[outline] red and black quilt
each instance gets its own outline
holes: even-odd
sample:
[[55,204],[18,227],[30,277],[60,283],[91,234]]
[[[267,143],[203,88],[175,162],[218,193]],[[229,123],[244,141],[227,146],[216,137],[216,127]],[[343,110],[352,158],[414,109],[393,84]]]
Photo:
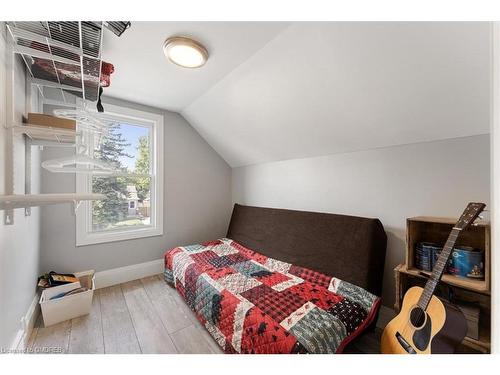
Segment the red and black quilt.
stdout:
[[226,353],[340,353],[346,345],[374,320],[380,304],[380,299],[362,288],[333,277],[264,256],[229,239],[223,239],[212,242],[174,248],[165,253],[165,279],[175,287],[206,328]]

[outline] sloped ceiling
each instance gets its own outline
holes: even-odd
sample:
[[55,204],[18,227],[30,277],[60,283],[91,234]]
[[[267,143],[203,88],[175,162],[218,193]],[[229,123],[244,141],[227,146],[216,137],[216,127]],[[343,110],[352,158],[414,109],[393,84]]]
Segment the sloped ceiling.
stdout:
[[[145,23],[137,22],[120,38],[108,35],[105,41],[104,59],[115,64],[116,70],[106,94],[137,102],[180,112],[232,167],[265,162],[322,155],[489,133],[489,114],[490,44],[488,23],[365,23],[343,22],[317,23],[177,23],[165,22]],[[203,42],[208,48],[211,56],[206,66],[198,70],[182,69],[166,61],[160,47],[167,36],[181,34],[190,35]]]
[[[247,59],[285,28],[289,24],[281,22],[270,23],[250,22],[237,23],[233,22],[133,22],[131,27],[120,38],[109,32],[104,33],[103,48],[103,60],[114,64],[115,70],[112,76],[112,85],[105,89],[105,94],[114,97],[174,111],[179,111],[191,103],[236,67]],[[172,36],[190,36],[203,43],[210,53],[210,57],[203,69],[185,69],[169,63],[163,53],[162,46],[165,40]]]
[[182,114],[232,167],[265,162],[321,155],[488,133],[489,129],[489,76],[490,72],[489,25],[485,23],[297,23],[290,26],[183,110]]

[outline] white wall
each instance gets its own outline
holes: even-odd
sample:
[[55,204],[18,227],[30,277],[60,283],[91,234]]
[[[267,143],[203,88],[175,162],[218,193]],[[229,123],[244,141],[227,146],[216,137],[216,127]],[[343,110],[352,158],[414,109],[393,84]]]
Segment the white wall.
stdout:
[[[492,28],[492,73],[491,118],[491,180],[492,218],[492,258],[491,283],[492,317],[499,316],[500,306],[500,277],[498,276],[500,272],[500,257],[498,253],[500,241],[500,169],[500,22],[494,22]],[[499,355],[500,351],[500,322],[496,319],[492,319],[492,330],[491,335],[492,353]]]
[[[21,327],[20,319],[25,316],[36,294],[36,284],[39,271],[39,236],[40,224],[38,208],[33,208],[30,216],[25,218],[23,209],[14,209],[14,225],[3,225],[4,211],[0,211],[0,348],[9,348]],[[5,50],[5,26],[0,23],[0,155],[0,194],[5,194],[6,148],[6,140],[7,134],[4,127],[8,117],[6,105],[6,69],[12,69],[12,63],[7,58]],[[14,119],[20,123],[25,112],[25,81],[24,64],[16,58],[15,71],[14,102],[15,108]],[[14,194],[24,194],[24,143],[20,135],[14,141]],[[39,153],[33,147],[32,162],[32,192],[36,193],[39,188]]]
[[476,136],[334,155],[261,164],[233,169],[232,184],[233,202],[242,204],[344,214],[379,218],[384,225],[388,238],[383,291],[384,305],[391,306],[394,299],[394,287],[393,268],[404,260],[405,232],[405,218],[413,216],[424,215],[457,217],[469,201],[481,201],[489,204],[490,192],[490,182],[489,135]]
[[[165,181],[164,194],[164,235],[153,237],[77,247],[75,245],[75,218],[67,204],[43,207],[41,221],[41,269],[45,271],[56,270],[62,272],[69,272],[93,269],[97,271],[110,269],[159,259],[166,250],[173,247],[221,237],[226,234],[231,212],[231,168],[199,135],[179,114],[155,109],[117,100],[107,99],[106,102],[164,114],[164,150],[164,177]],[[75,192],[75,176],[70,174],[55,174],[42,170],[42,191],[46,193],[67,192]],[[44,160],[61,156],[69,151],[64,149],[46,148],[42,156]]]

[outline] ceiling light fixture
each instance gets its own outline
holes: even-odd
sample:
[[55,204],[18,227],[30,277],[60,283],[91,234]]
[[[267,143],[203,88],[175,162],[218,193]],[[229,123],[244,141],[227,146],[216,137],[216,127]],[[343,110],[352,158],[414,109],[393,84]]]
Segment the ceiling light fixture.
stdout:
[[198,42],[190,38],[184,37],[172,37],[167,39],[163,45],[163,50],[168,59],[173,63],[182,67],[189,68],[197,68],[203,66],[208,59],[208,53],[205,47]]

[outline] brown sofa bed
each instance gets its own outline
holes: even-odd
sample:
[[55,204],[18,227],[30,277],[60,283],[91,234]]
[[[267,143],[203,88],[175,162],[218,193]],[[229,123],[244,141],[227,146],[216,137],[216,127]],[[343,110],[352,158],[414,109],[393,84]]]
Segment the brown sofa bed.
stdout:
[[332,214],[247,206],[235,204],[228,231],[227,237],[249,248],[257,251],[267,256],[310,269],[345,280],[363,288],[376,295],[381,295],[387,239],[383,226],[378,219]]
[[338,215],[244,206],[236,204],[234,209],[226,238],[170,249],[165,254],[165,280],[175,287],[203,325],[226,353],[341,353],[350,342],[375,323],[381,302],[380,295],[387,237],[379,220]]

